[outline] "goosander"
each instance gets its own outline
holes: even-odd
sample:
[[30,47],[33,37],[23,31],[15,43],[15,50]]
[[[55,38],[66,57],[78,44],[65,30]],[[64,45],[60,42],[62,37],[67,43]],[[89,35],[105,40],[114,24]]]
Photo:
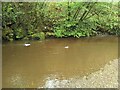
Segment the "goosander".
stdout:
[[24,44],[24,46],[28,47],[29,46],[32,44]]
[[69,46],[65,46],[64,48],[69,48]]

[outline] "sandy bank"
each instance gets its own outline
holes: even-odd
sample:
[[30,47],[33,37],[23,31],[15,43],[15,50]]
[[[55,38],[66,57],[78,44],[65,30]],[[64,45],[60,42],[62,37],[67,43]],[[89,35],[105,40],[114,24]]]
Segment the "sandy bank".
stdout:
[[111,61],[98,71],[91,74],[87,76],[81,77],[70,78],[69,80],[56,80],[58,79],[53,80],[49,79],[51,80],[47,80],[44,86],[44,88],[118,88],[118,61],[116,58],[115,60]]

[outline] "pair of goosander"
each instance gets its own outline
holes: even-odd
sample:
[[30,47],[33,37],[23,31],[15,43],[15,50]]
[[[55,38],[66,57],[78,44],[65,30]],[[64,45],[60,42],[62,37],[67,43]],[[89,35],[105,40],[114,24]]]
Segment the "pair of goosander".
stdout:
[[[26,43],[23,45],[27,47],[31,45],[30,43]],[[65,46],[64,48],[69,48],[69,46]]]

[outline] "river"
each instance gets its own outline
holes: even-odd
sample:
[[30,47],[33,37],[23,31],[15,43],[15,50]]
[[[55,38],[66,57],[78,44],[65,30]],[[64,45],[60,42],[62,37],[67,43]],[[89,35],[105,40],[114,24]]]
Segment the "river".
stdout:
[[48,39],[41,41],[31,41],[31,45],[29,47],[25,47],[24,45],[25,41],[17,41],[9,43],[7,42],[3,43],[2,48],[2,54],[3,59],[2,66],[3,73],[2,74],[2,87],[5,88],[21,88],[19,87],[26,88],[34,88],[43,87],[48,79],[68,80],[69,79],[78,76],[82,77],[99,70],[100,68],[104,67],[105,64],[114,59],[118,58],[118,38],[113,36],[108,36],[106,37],[100,37],[82,38],[78,39],[74,38],[68,38],[52,39]]

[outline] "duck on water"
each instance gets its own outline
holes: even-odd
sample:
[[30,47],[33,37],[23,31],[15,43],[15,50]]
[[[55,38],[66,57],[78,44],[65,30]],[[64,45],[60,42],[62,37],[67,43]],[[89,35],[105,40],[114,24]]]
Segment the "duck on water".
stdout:
[[69,48],[69,46],[65,46],[64,48]]
[[24,44],[25,47],[29,47],[31,45],[29,42],[27,43]]

